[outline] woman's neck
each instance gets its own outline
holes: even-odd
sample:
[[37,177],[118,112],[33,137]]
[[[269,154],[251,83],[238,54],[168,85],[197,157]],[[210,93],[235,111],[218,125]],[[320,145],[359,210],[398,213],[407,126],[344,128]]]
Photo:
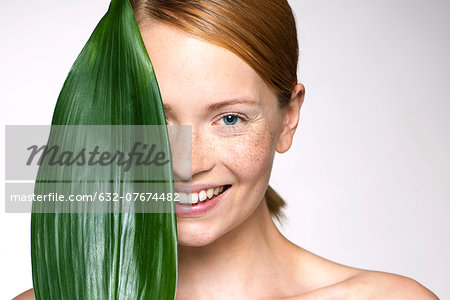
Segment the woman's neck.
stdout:
[[177,299],[219,299],[222,294],[224,299],[245,299],[254,298],[255,295],[280,294],[290,285],[288,280],[284,281],[281,279],[290,277],[285,270],[293,270],[294,266],[292,259],[299,249],[280,234],[271,217],[265,201],[262,202],[245,222],[212,243],[201,247],[193,247],[179,246],[179,272],[177,292]]

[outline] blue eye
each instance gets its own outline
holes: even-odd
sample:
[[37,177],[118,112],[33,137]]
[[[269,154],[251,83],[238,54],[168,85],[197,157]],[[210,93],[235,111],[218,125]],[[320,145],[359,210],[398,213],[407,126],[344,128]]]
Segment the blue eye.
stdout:
[[227,115],[221,118],[223,119],[225,124],[228,125],[235,125],[237,122],[239,118],[238,116],[229,114],[230,115]]

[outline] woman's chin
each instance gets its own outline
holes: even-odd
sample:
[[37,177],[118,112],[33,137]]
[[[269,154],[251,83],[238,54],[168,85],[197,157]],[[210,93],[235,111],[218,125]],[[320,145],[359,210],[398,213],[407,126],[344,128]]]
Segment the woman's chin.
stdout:
[[178,243],[180,246],[197,247],[205,246],[212,243],[221,236],[212,228],[208,226],[205,227],[201,226],[191,226],[194,224],[190,224],[186,226],[178,226]]

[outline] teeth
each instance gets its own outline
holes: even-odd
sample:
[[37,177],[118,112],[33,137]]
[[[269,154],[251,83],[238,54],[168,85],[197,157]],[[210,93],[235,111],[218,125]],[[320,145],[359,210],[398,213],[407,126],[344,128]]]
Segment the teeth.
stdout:
[[198,195],[199,200],[202,201],[206,200],[207,196],[205,190],[201,190]]
[[219,194],[225,189],[222,185],[221,187],[214,188],[216,189],[211,188],[207,190],[201,190],[200,192],[196,193],[185,193],[179,192],[179,203],[182,204],[195,204],[199,202],[205,201],[206,199],[210,199]]
[[199,194],[197,193],[191,193],[190,196],[191,194],[190,200],[189,202],[193,204],[197,203],[199,198]]
[[180,191],[179,196],[179,203],[185,204],[183,203],[188,203],[188,195],[185,193],[181,193]]

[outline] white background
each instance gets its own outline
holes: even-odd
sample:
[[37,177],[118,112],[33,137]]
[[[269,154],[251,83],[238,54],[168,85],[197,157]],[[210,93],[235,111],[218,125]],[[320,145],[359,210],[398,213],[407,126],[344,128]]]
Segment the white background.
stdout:
[[[301,55],[299,69],[299,79],[306,87],[306,96],[296,137],[290,152],[276,156],[271,184],[288,202],[287,219],[281,229],[290,239],[305,249],[339,263],[367,269],[387,271],[412,277],[433,291],[442,299],[450,299],[450,139],[449,126],[450,100],[447,82],[450,78],[450,1],[391,0],[369,1],[321,1],[291,0],[298,23]],[[50,124],[57,97],[71,66],[108,6],[108,0],[1,1],[0,16],[0,54],[1,124]],[[0,221],[1,299],[9,299],[32,286],[30,254],[30,214],[4,214],[4,130],[0,130],[1,150],[0,194],[2,199]]]

